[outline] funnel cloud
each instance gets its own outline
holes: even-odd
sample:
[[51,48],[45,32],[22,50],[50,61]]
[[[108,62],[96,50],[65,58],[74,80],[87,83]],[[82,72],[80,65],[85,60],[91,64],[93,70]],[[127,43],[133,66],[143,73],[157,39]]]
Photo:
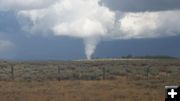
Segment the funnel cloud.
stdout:
[[22,19],[27,19],[24,21],[29,21],[27,20],[28,18],[31,22],[30,26],[26,26],[28,22],[23,22],[25,25],[27,30],[33,33],[38,32],[45,33],[48,31],[46,30],[53,32],[53,35],[58,36],[66,36],[78,38],[82,38],[84,40],[85,48],[85,52],[87,59],[91,59],[91,57],[95,50],[98,43],[98,39],[107,35],[108,30],[112,29],[114,24],[115,18],[115,12],[111,11],[107,7],[99,5],[99,0],[58,0],[56,3],[48,7],[48,8],[32,10],[23,10],[18,12],[19,19],[20,18],[25,17]]
[[141,12],[130,10],[114,10],[107,6],[106,2],[104,3],[105,0],[45,0],[16,0],[12,1],[6,0],[0,0],[0,10],[5,11],[3,10],[8,10],[13,11],[17,14],[17,18],[22,27],[23,30],[29,32],[34,35],[38,34],[43,35],[52,35],[56,37],[66,36],[81,39],[84,41],[84,48],[87,59],[91,59],[92,56],[95,51],[97,46],[99,42],[104,41],[112,40],[129,39],[152,38],[164,37],[175,36],[180,34],[180,10],[176,9],[166,10],[166,9],[154,11],[155,10],[145,11],[139,11]]

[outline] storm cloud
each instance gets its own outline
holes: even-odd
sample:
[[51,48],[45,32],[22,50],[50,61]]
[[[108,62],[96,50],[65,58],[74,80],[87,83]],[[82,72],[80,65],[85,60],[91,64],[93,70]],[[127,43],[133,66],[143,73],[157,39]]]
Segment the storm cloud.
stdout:
[[102,3],[112,9],[112,10],[126,12],[138,12],[151,11],[155,11],[170,10],[175,10],[180,9],[180,0],[102,0]]
[[152,38],[175,36],[180,35],[180,14],[179,5],[178,1],[174,0],[154,0],[150,1],[140,0],[82,0],[55,0],[51,2],[53,0],[44,0],[46,1],[38,0],[27,0],[26,2],[22,0],[8,1],[10,0],[2,0],[0,4],[0,10],[4,11],[9,10],[14,11],[17,15],[17,19],[21,25],[23,30],[31,34],[50,35],[57,37],[66,36],[76,38],[83,39],[85,46],[85,52],[87,59],[91,59],[91,57],[95,50],[99,42],[103,41],[112,40],[129,39]]

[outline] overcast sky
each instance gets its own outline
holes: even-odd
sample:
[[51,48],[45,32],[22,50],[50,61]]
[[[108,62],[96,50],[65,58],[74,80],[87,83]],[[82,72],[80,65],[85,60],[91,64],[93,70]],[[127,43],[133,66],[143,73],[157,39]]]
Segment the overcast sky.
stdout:
[[116,57],[125,56],[130,54],[139,56],[146,55],[166,55],[180,57],[180,2],[179,0],[12,0],[0,0],[0,59],[27,60],[72,60],[96,57]]

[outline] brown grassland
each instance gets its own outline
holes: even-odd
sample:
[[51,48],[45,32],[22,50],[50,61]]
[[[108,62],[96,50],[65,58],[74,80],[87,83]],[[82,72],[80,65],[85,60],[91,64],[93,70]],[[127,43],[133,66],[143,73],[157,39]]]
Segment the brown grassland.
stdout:
[[[163,86],[170,85],[180,85],[180,60],[112,60],[104,61],[82,61],[60,62],[6,62],[4,61],[0,62],[0,101],[164,101],[165,91]],[[12,74],[9,64],[13,64],[14,68],[13,75]]]

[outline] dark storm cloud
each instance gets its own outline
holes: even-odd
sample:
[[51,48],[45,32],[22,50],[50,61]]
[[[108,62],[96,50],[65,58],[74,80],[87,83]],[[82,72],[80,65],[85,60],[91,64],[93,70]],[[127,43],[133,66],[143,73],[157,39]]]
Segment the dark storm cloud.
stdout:
[[153,11],[168,10],[180,9],[180,0],[102,0],[103,3],[107,6],[114,10],[129,12],[149,11]]

